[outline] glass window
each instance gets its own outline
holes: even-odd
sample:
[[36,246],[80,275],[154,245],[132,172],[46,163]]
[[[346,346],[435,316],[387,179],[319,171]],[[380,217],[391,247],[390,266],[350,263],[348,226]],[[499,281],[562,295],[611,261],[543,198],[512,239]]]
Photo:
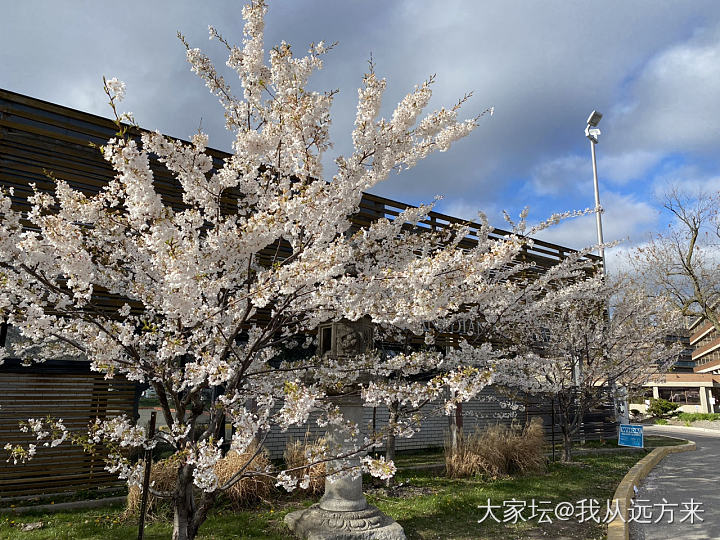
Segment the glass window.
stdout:
[[700,389],[697,388],[681,387],[675,388],[659,388],[659,397],[675,403],[693,405],[698,405],[701,403],[700,398]]

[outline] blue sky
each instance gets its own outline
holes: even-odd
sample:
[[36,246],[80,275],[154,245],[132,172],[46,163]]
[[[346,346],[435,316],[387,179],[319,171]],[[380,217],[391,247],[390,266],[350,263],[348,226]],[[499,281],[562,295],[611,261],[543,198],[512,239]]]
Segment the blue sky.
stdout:
[[[348,152],[358,86],[372,52],[378,74],[389,79],[384,108],[386,116],[406,92],[433,73],[437,76],[431,108],[452,104],[467,91],[475,92],[464,113],[470,117],[493,105],[496,111],[467,139],[375,189],[378,194],[411,203],[430,202],[436,194],[445,196],[438,210],[467,218],[485,210],[494,225],[503,227],[502,209],[515,216],[528,204],[532,219],[539,220],[554,212],[593,206],[589,143],[584,137],[585,120],[593,108],[603,112],[598,157],[606,240],[627,239],[619,251],[641,242],[668,221],[659,211],[663,189],[672,184],[710,190],[720,187],[718,155],[720,106],[720,3],[713,1],[623,1],[587,2],[545,1],[315,0],[271,0],[266,30],[267,47],[285,39],[301,54],[311,41],[339,42],[313,83],[318,89],[340,89],[333,108],[335,150],[326,157]],[[140,125],[186,139],[201,123],[216,148],[228,150],[230,137],[224,131],[221,107],[189,70],[175,33],[179,30],[223,65],[223,48],[208,39],[207,26],[212,23],[231,41],[241,41],[240,2],[130,1],[114,3],[29,0],[4,4],[0,28],[0,87],[105,116],[109,114],[101,82],[103,74],[127,82],[126,110],[133,111]],[[546,238],[575,248],[590,244],[595,239],[594,217],[587,216],[547,231]]]

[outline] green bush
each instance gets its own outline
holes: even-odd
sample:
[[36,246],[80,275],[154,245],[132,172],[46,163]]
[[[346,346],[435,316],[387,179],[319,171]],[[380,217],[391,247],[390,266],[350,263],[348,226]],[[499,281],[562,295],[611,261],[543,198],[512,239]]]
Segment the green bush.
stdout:
[[668,423],[669,422],[665,419],[656,419],[655,422],[656,425],[667,425]]
[[680,404],[671,402],[661,398],[654,398],[650,400],[650,404],[647,409],[647,413],[654,418],[668,418],[677,414],[677,410],[680,406]]
[[716,413],[679,413],[678,417],[681,421],[690,422],[700,421],[702,420],[715,421],[720,420],[720,414]]

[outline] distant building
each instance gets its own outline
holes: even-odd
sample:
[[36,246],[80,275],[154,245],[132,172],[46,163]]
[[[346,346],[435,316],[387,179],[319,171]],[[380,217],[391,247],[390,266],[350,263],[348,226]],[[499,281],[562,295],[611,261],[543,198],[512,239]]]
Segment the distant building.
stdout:
[[692,356],[695,373],[705,373],[720,374],[720,337],[712,324],[704,319],[698,318],[695,322],[690,325],[690,331],[689,342],[693,349]]
[[669,342],[678,341],[685,345],[677,360],[668,373],[656,376],[631,398],[631,409],[637,409],[644,412],[651,398],[659,398],[680,404],[680,410],[684,412],[713,413],[720,413],[720,338],[711,323],[707,323],[704,319],[698,318],[690,324],[688,330],[667,338]]
[[668,336],[666,342],[670,344],[677,342],[681,343],[683,345],[683,349],[679,355],[678,358],[669,371],[676,373],[694,373],[695,362],[693,358],[693,348],[690,341],[689,333],[686,331],[682,331],[677,334]]

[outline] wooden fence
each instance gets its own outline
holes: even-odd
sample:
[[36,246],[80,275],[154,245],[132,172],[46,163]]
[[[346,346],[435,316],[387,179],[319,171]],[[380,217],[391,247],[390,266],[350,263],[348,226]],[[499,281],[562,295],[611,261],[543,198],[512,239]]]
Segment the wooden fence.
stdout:
[[[582,423],[577,433],[573,437],[573,441],[586,440],[594,440],[616,438],[618,426],[615,417],[614,404],[606,388],[599,388],[600,397],[595,406],[585,412]],[[551,396],[543,394],[528,395],[525,399],[525,417],[540,417],[543,421],[546,440],[549,442],[553,440],[559,444],[562,440],[561,424],[562,416],[557,401]],[[574,408],[569,414],[574,414]]]

